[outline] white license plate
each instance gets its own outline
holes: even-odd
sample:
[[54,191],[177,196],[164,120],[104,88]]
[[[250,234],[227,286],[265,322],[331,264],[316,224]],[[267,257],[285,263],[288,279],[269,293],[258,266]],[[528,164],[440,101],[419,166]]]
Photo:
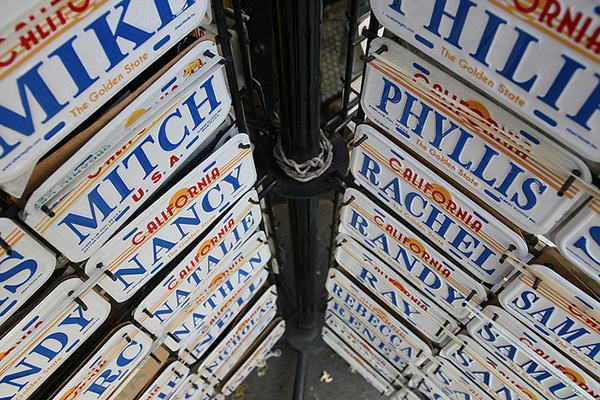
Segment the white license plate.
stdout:
[[136,368],[150,351],[153,343],[152,338],[132,324],[127,324],[114,332],[98,351],[93,354],[89,361],[80,367],[78,372],[71,378],[55,396],[61,399],[66,398],[91,399],[108,398]]
[[430,346],[418,336],[408,326],[379,305],[374,299],[363,290],[343,277],[338,270],[332,269],[329,273],[326,286],[331,298],[328,304],[328,309],[340,317],[348,321],[357,317],[364,323],[371,324],[371,328],[379,331],[392,346],[399,349],[408,359],[412,365],[421,365],[432,353]]
[[555,241],[558,248],[562,254],[570,261],[597,282],[600,283],[600,199],[594,198],[583,208],[578,211],[567,224],[561,227],[555,235]]
[[138,398],[140,400],[155,400],[171,398],[184,383],[190,371],[188,367],[180,361],[173,361],[169,364],[168,364],[162,372]]
[[[459,319],[467,317],[469,313],[466,303],[477,305],[486,299],[488,293],[478,282],[445,256],[440,253],[432,246],[374,203],[362,193],[353,189],[347,189],[344,195],[344,205],[341,210],[339,231],[347,234],[379,257],[423,292],[429,295],[436,303]],[[337,243],[343,243],[346,239],[343,234],[337,237]]]
[[262,234],[253,238],[249,238],[260,224],[262,213],[258,204],[253,204],[248,200],[257,198],[256,192],[252,189],[223,217],[198,245],[187,251],[187,255],[138,305],[133,315],[135,320],[151,332],[159,332],[169,319],[207,288],[214,277],[243,257],[247,257],[260,240],[267,240]]
[[600,115],[597,111],[600,101],[600,76],[598,72],[599,56],[597,2],[593,0],[552,2],[497,0],[482,2],[452,0],[448,1],[418,0],[371,1],[376,18],[387,28],[491,96],[516,113],[531,121],[565,145],[572,148],[585,158],[596,162],[600,161]]
[[268,327],[270,323],[274,320],[277,314],[276,310],[272,307],[262,319],[245,321],[246,325],[242,329],[235,332],[235,336],[228,336],[230,342],[228,346],[220,347],[218,356],[207,363],[201,366],[205,368],[202,374],[208,380],[213,380],[222,381],[226,376],[235,366],[251,346]]
[[[535,332],[522,324],[502,308],[488,305],[481,313],[487,317],[483,319],[474,318],[467,326],[470,335],[493,354],[502,362],[511,369],[548,399],[592,399],[596,397],[600,388],[597,379],[592,378],[567,357],[543,339]],[[493,316],[494,322],[489,321]]]
[[365,380],[376,388],[381,394],[389,396],[397,389],[390,384],[370,365],[356,354],[353,349],[340,340],[333,332],[326,327],[322,328],[322,337],[325,343],[337,354],[343,359],[362,376]]
[[121,2],[110,0],[93,0],[71,1],[46,1],[48,11],[5,38],[0,45],[0,124],[4,128],[0,140],[0,182],[8,181],[28,169],[46,152],[124,88],[133,79],[199,24],[206,13],[208,1],[200,0],[183,2],[174,0],[151,2],[140,0]]
[[0,325],[6,321],[16,311],[39,289],[45,284],[54,272],[56,261],[56,256],[30,235],[8,218],[0,218],[0,234],[1,238],[11,250],[10,256],[5,248],[0,249]]
[[223,395],[228,396],[232,394],[235,390],[249,375],[256,366],[274,346],[284,334],[286,330],[286,323],[282,318],[275,326],[271,327],[269,332],[263,340],[248,358],[231,376],[227,382],[222,385],[221,392]]
[[[33,193],[25,207],[23,219],[72,261],[83,261],[96,251],[135,211],[140,209],[155,192],[200,149],[206,146],[228,113],[230,98],[225,82],[222,67],[203,65],[196,73],[184,77],[184,70],[201,57],[196,51],[214,49],[214,45],[201,43],[166,74],[133,102]],[[140,111],[148,110],[135,122],[129,119],[138,115]],[[167,96],[167,104],[158,104],[162,96]],[[215,63],[205,56],[205,63]],[[131,129],[125,129],[128,123],[133,123]]]
[[70,278],[60,284],[0,340],[0,377],[0,392],[7,399],[24,399],[31,396],[42,384],[51,375],[105,322],[110,311],[110,304],[94,291],[90,290],[79,296],[80,304],[70,297],[70,293],[78,289],[83,283],[80,279]]
[[548,268],[538,265],[529,266],[536,275],[541,278],[541,282],[537,282],[533,277],[523,274],[513,281],[499,294],[498,298],[503,308],[509,312],[516,318],[536,332],[569,352],[569,355],[600,379],[600,353],[589,349],[600,348],[600,304],[561,276]]
[[489,393],[496,393],[506,398],[523,399],[536,398],[537,392],[528,384],[524,381],[511,369],[500,362],[495,357],[469,336],[464,334],[458,334],[455,341],[450,343],[440,350],[440,355],[449,360],[475,382]]
[[[584,163],[530,127],[515,120],[513,116],[480,95],[457,82],[427,62],[414,57],[413,53],[388,39],[377,39],[371,47],[386,46],[389,50],[368,64],[361,103],[368,117],[396,138],[409,146],[432,165],[448,175],[453,181],[508,218],[525,231],[533,233],[547,233],[570,211],[588,196],[582,185],[592,181],[589,169]],[[575,181],[566,189],[561,188],[576,173],[585,183]]]
[[372,348],[367,342],[337,317],[333,315],[325,320],[325,326],[334,333],[346,345],[354,350],[358,356],[364,360],[385,379],[388,383],[397,387],[401,385],[404,379],[401,372],[388,360]]
[[132,221],[124,227],[87,261],[85,269],[88,276],[95,276],[102,271],[110,271],[97,282],[105,290],[117,301],[122,302],[129,298],[153,276],[179,254],[185,251],[186,245],[199,236],[215,221],[224,216],[228,209],[250,189],[256,179],[256,174],[248,137],[242,133],[233,138],[217,150],[179,181],[174,183],[171,188]]
[[361,124],[356,131],[356,136],[361,137],[366,134],[368,138],[353,150],[350,169],[357,182],[394,211],[396,215],[416,228],[465,267],[471,273],[483,281],[492,285],[501,281],[512,269],[511,265],[501,262],[504,253],[512,248],[512,256],[524,261],[529,253],[524,239],[444,180],[390,141],[372,127]]
[[475,400],[494,400],[488,394],[484,392],[463,373],[442,357],[436,356],[424,367],[423,371],[432,381],[445,388],[452,393],[451,398]]
[[[367,251],[363,251],[360,245],[351,239],[338,247],[335,253],[335,258],[342,268],[361,284],[365,286],[370,293],[378,298],[401,316],[410,324],[422,332],[425,337],[439,344],[446,342],[449,338],[446,331],[455,332],[458,328],[458,324],[455,319],[429,299],[417,289],[413,288],[405,279]],[[339,273],[339,280],[349,280]]]
[[170,349],[174,351],[184,348],[193,349],[200,339],[211,328],[211,322],[220,324],[224,324],[255,296],[268,277],[268,273],[264,266],[270,257],[270,253],[266,244],[247,262],[230,272],[230,276],[223,276],[216,278],[207,292],[193,301],[171,321],[164,331],[170,333],[165,338],[163,343]]

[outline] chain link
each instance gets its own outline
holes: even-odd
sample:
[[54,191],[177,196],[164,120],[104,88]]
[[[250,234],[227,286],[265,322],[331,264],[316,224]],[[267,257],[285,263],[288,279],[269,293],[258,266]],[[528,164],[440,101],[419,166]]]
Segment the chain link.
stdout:
[[274,156],[276,161],[286,175],[300,182],[307,182],[321,176],[331,165],[333,157],[333,147],[331,143],[321,130],[319,133],[319,146],[320,150],[317,156],[302,163],[297,163],[293,160],[286,157],[283,151],[280,138],[278,139],[273,151]]

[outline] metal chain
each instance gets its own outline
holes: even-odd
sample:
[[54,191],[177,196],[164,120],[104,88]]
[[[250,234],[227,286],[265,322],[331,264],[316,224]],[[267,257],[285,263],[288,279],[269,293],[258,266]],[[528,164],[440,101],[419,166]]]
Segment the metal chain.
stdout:
[[286,175],[300,182],[307,182],[316,178],[323,174],[331,165],[333,157],[333,147],[331,143],[325,135],[322,129],[319,133],[319,154],[311,159],[299,164],[293,160],[286,157],[283,151],[280,138],[278,139],[273,151],[274,156],[276,161]]

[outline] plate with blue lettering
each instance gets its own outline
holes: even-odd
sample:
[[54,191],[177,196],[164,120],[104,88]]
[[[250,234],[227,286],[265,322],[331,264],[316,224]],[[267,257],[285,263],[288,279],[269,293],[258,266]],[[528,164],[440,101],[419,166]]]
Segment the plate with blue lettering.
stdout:
[[600,284],[600,199],[595,197],[576,213],[568,223],[557,231],[554,238],[557,246],[562,255],[583,271],[591,278]]
[[439,1],[404,0],[371,1],[375,17],[387,28],[495,99],[514,112],[541,128],[564,146],[572,149],[585,159],[595,162],[600,161],[600,92],[598,20],[598,3],[594,0],[552,2],[499,0],[480,2],[459,0]]
[[219,125],[226,119],[231,99],[226,85],[222,66],[203,53],[216,50],[214,43],[206,41],[198,44],[109,123],[32,194],[25,207],[22,219],[38,232],[72,261],[77,262],[87,259],[137,210],[178,170],[198,151],[207,146],[215,135]]
[[352,152],[350,170],[359,185],[375,196],[378,201],[391,209],[396,217],[420,231],[475,276],[490,285],[498,283],[512,271],[513,267],[503,260],[509,256],[525,261],[529,256],[527,246],[522,237],[469,198],[372,127],[367,125],[359,125],[355,134],[357,138],[366,137]]
[[450,177],[453,183],[459,185],[489,207],[499,212],[525,232],[546,234],[589,196],[587,188],[592,176],[586,164],[530,126],[517,119],[497,105],[389,39],[375,39],[370,49],[387,48],[367,65],[361,103],[368,117],[397,140],[408,146],[429,163]]
[[0,123],[2,130],[0,137],[0,182],[6,182],[26,171],[43,155],[96,111],[114,97],[153,62],[178,42],[202,21],[208,6],[208,0],[148,2],[141,0],[122,2],[111,0],[92,0],[78,3],[63,1],[58,5],[56,1],[46,0],[47,13],[35,12],[40,5],[33,9],[34,21],[28,19],[24,27],[4,38],[0,45]]
[[572,284],[554,271],[546,267],[534,264],[529,267],[534,275],[528,274],[521,274],[504,289],[499,293],[498,298],[502,307],[518,320],[549,341],[557,344],[569,352],[569,356],[585,367],[598,378],[600,378],[600,353],[592,349],[600,349],[600,303]]
[[30,299],[32,295],[46,283],[53,273],[56,263],[56,256],[27,232],[8,218],[0,218],[0,237],[6,246],[0,249],[0,325],[3,323]]

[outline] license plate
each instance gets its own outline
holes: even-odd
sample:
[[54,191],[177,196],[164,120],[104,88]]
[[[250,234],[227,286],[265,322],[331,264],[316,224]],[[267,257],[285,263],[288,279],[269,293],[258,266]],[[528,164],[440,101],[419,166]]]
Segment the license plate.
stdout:
[[452,393],[451,398],[474,400],[492,400],[492,397],[485,393],[464,374],[456,368],[449,362],[442,357],[436,356],[432,360],[423,370],[432,381],[445,388]]
[[127,324],[121,328],[116,330],[102,346],[79,370],[57,394],[55,398],[100,399],[108,398],[136,368],[150,351],[153,343],[152,338],[131,324]]
[[6,249],[0,249],[0,326],[23,305],[30,299],[32,295],[46,283],[54,272],[56,261],[55,255],[12,221],[7,218],[0,218],[0,232],[1,238],[12,251],[9,255]]
[[351,158],[351,172],[359,184],[394,211],[397,216],[409,223],[421,232],[478,278],[494,286],[513,270],[512,266],[502,262],[504,254],[512,248],[512,256],[524,261],[529,253],[524,239],[444,180],[390,141],[372,127],[361,124],[356,131],[356,136],[361,137],[366,134],[368,138],[354,149]]
[[555,241],[558,248],[562,254],[570,261],[597,282],[600,283],[600,199],[594,198],[583,208],[577,212],[570,221],[557,232],[555,236]]
[[371,2],[376,17],[383,25],[516,113],[538,125],[560,142],[570,147],[585,158],[596,162],[600,161],[600,115],[597,111],[600,99],[600,77],[597,72],[599,63],[597,2],[592,0],[554,2],[495,0],[482,3],[458,0],[445,1],[389,0]]
[[[531,128],[515,120],[513,116],[483,97],[456,82],[430,64],[415,58],[411,52],[388,39],[373,41],[372,47],[387,45],[388,50],[369,64],[366,71],[362,103],[368,117],[396,138],[409,146],[421,156],[487,205],[506,216],[524,231],[543,234],[548,232],[567,214],[588,196],[582,186],[592,181],[589,169],[585,164]],[[566,189],[562,188],[573,174],[586,182],[575,181]]]
[[164,340],[164,344],[171,350],[176,351],[185,346],[190,351],[199,340],[211,328],[211,323],[223,324],[253,298],[267,279],[268,273],[264,266],[270,257],[269,247],[265,245],[248,261],[231,271],[229,276],[216,277],[206,293],[199,297],[169,322],[163,331],[168,333]]
[[[132,103],[32,194],[24,209],[24,221],[32,227],[70,259],[76,262],[85,260],[107,241],[135,211],[140,209],[155,192],[200,149],[205,147],[227,115],[230,99],[225,83],[222,66],[215,66],[204,71],[202,66],[196,74],[188,74],[192,81],[187,83],[183,72],[192,63],[201,60],[196,51],[192,51],[171,69],[168,75],[160,79]],[[124,128],[139,112],[147,109],[138,125],[128,130]],[[212,45],[201,42],[197,50],[214,49]],[[156,106],[162,96],[167,96],[169,103]],[[209,59],[204,59],[206,63],[215,63]]]
[[330,330],[346,345],[354,350],[359,357],[360,357],[376,371],[390,384],[398,388],[404,381],[402,374],[393,364],[380,354],[343,322],[338,318],[333,315],[325,320],[325,326]]
[[268,334],[263,338],[261,343],[255,348],[253,352],[233,374],[229,378],[227,382],[222,385],[221,392],[224,396],[228,396],[232,394],[239,385],[248,377],[259,361],[265,358],[265,356],[283,336],[286,330],[286,322],[282,319],[279,321],[273,323],[277,323],[269,329]]
[[[396,271],[422,291],[430,296],[436,303],[459,319],[467,317],[469,312],[465,304],[470,303],[477,305],[486,299],[488,293],[477,281],[420,237],[390,215],[357,190],[347,189],[344,195],[344,205],[341,210],[339,231],[347,234],[374,253]],[[348,240],[343,234],[337,237],[338,244]]]
[[0,393],[7,399],[24,399],[30,397],[64,362],[72,354],[107,320],[111,306],[99,295],[91,290],[79,296],[79,303],[70,298],[70,293],[78,289],[83,283],[80,279],[71,278],[62,282],[42,301],[2,338],[0,345],[1,356],[0,363]]
[[79,2],[63,0],[46,2],[47,13],[42,14],[4,39],[0,45],[0,125],[4,126],[0,140],[0,182],[8,181],[29,168],[46,152],[117,94],[131,81],[200,23],[206,12],[208,4],[206,0],[149,2],[142,0],[120,2],[112,0],[83,0]]
[[355,353],[354,350],[343,342],[325,326],[322,330],[322,337],[324,342],[337,354],[343,359],[353,368],[369,383],[377,389],[383,395],[389,396],[397,389],[390,384],[372,367]]
[[[425,337],[439,344],[446,342],[449,338],[443,327],[452,332],[458,331],[458,323],[448,313],[431,301],[417,289],[413,288],[406,280],[386,265],[378,260],[368,252],[363,250],[356,242],[351,239],[337,248],[335,258],[342,268],[346,271],[361,284],[365,286],[370,293],[378,298],[401,316],[411,325],[422,332]],[[340,280],[348,281],[341,273]]]
[[275,306],[276,296],[271,299],[269,300],[270,304],[264,304],[259,298],[259,309],[253,307],[250,314],[245,314],[242,319],[241,323],[233,327],[229,335],[225,337],[218,347],[214,348],[198,368],[207,380],[211,380],[222,381],[226,376],[249,349],[250,347],[267,328],[275,318],[278,313]]
[[518,376],[514,371],[500,362],[485,349],[470,337],[463,334],[456,335],[457,342],[451,342],[440,351],[440,355],[449,360],[470,378],[489,393],[495,393],[503,398],[510,399],[536,399],[539,395],[535,390]]
[[568,351],[569,355],[600,379],[600,353],[589,349],[600,348],[600,304],[578,288],[550,269],[537,265],[531,265],[532,271],[542,279],[540,284],[533,277],[523,274],[513,281],[499,294],[498,298],[503,308],[509,312],[520,321],[540,335]]
[[[502,362],[511,369],[548,399],[568,399],[595,398],[600,388],[597,379],[592,378],[565,356],[556,350],[536,333],[522,324],[500,307],[488,306],[483,311],[485,319],[474,318],[467,326],[470,335],[493,354]],[[492,316],[495,320],[490,323]]]
[[85,269],[88,276],[95,276],[102,271],[111,271],[98,280],[98,284],[117,301],[121,302],[129,298],[154,275],[178,255],[184,252],[187,244],[200,235],[250,189],[256,178],[256,174],[248,137],[242,134],[234,137],[191,171],[181,180],[172,184],[171,188],[132,221],[124,227],[87,261]]
[[413,388],[431,399],[438,399],[453,398],[454,394],[448,387],[439,385],[426,374],[420,370],[419,370],[411,366],[407,372],[407,374],[413,375],[409,381],[409,386]]
[[[206,290],[213,278],[241,259],[252,253],[254,247],[258,245],[258,240],[266,239],[263,234],[250,238],[253,232],[257,229],[261,219],[261,211],[258,204],[252,204],[248,200],[256,197],[256,192],[252,189],[225,215],[197,246],[193,246],[186,256],[138,305],[133,313],[134,319],[151,332],[159,332],[172,316],[185,307],[196,297]],[[247,239],[251,240],[245,244]]]
[[189,375],[190,369],[180,361],[172,361],[155,380],[151,384],[138,399],[141,400],[155,400],[171,398],[185,382],[185,378]]
[[362,289],[348,280],[337,270],[333,269],[329,273],[326,284],[330,298],[328,305],[328,309],[340,317],[350,322],[357,318],[381,333],[392,346],[407,357],[411,365],[420,365],[433,354],[430,345],[414,333],[408,326],[382,307]]
[[214,388],[196,374],[190,374],[185,379],[183,384],[174,394],[171,399],[174,400],[186,400],[190,399],[199,400],[209,400],[213,398],[214,394]]

